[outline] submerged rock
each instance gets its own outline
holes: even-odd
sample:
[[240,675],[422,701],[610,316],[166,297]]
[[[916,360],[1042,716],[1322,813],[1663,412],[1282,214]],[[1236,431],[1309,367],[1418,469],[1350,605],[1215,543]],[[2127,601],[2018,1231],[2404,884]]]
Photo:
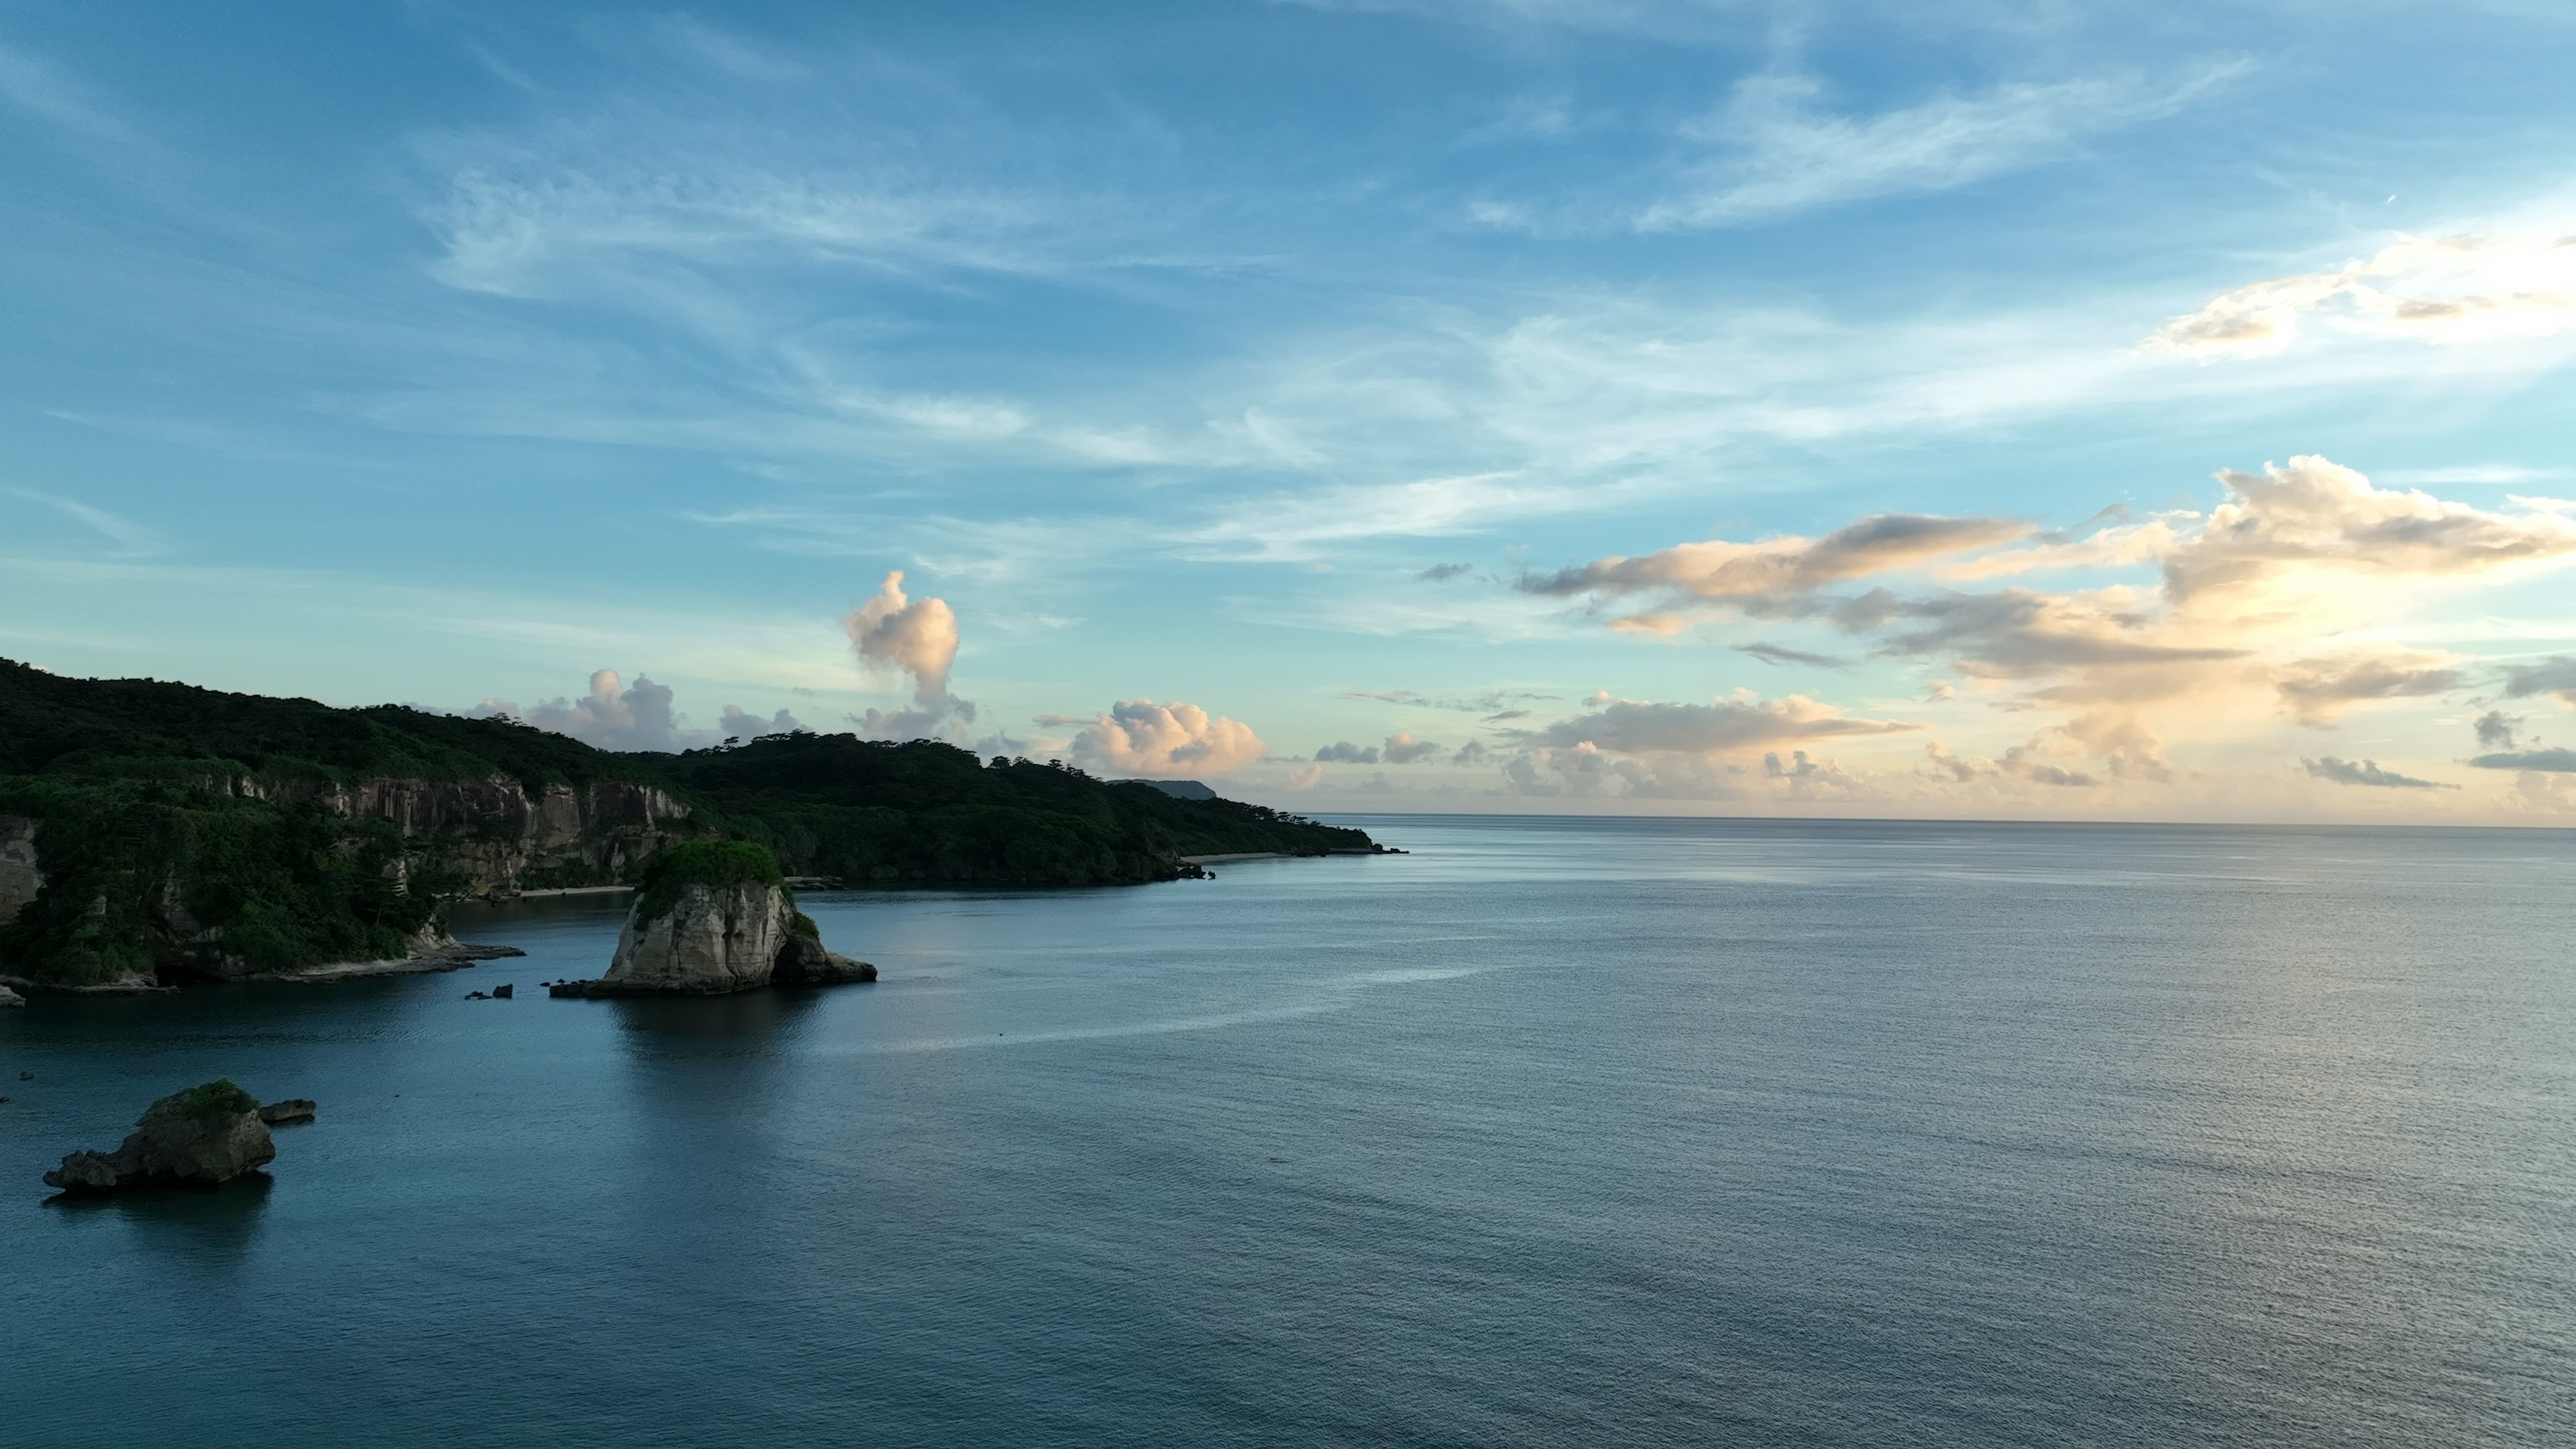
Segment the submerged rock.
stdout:
[[745,841],[675,846],[656,861],[622,931],[609,972],[598,980],[556,982],[548,988],[553,997],[722,994],[769,985],[818,985],[875,980],[876,968],[826,950],[812,921],[796,909],[791,891],[767,849]]
[[253,1172],[275,1159],[275,1148],[257,1100],[226,1078],[168,1095],[152,1104],[137,1122],[135,1131],[112,1153],[81,1151],[68,1155],[57,1170],[44,1174],[43,1183],[70,1193],[92,1193],[151,1187],[222,1185]]
[[315,1119],[317,1104],[311,1099],[284,1099],[261,1108],[258,1115],[263,1123],[273,1126],[310,1122]]

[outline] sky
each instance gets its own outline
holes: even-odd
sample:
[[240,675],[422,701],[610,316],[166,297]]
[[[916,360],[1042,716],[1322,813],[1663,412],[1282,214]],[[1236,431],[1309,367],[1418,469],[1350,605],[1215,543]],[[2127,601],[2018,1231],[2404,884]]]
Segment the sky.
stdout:
[[0,4],[0,654],[58,672],[523,718],[616,749],[688,748],[790,728],[929,738],[1308,809],[2571,825],[2576,806],[2576,7],[2554,0],[2101,3],[1412,0],[648,7],[452,3]]

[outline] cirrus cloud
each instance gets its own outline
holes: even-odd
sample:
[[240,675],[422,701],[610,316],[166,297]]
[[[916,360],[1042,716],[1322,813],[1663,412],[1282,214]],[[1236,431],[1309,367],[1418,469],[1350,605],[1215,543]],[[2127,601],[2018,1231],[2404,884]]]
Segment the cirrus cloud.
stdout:
[[2029,523],[2003,518],[1956,518],[1907,514],[1881,514],[1857,521],[1820,538],[1785,537],[1744,544],[1719,540],[1684,544],[1639,557],[1612,557],[1519,581],[1522,591],[1546,595],[1655,593],[1702,600],[1735,600],[1801,593],[1844,580],[1902,569],[1944,556],[1980,550],[2033,533]]
[[2221,294],[2191,313],[2171,319],[2145,340],[2146,347],[2209,359],[2259,357],[2284,351],[2299,339],[2301,319],[2323,315],[2347,333],[2449,343],[2550,336],[2576,325],[2576,235],[2556,228],[2496,237],[2403,238],[2369,257],[2329,270],[2267,279]]

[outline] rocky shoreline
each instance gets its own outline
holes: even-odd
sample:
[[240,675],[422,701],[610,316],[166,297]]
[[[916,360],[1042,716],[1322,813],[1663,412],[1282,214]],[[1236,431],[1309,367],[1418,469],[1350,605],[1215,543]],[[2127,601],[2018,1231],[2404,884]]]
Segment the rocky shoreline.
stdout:
[[[324,963],[283,971],[256,973],[212,979],[246,984],[297,983],[325,983],[384,976],[439,973],[463,969],[488,960],[525,956],[523,949],[506,945],[465,943],[446,938],[403,957],[376,960]],[[181,988],[134,975],[100,983],[74,984],[36,980],[20,976],[0,975],[0,1007],[25,1004],[25,997],[40,993],[77,996],[136,996],[174,993]]]
[[381,976],[437,973],[464,969],[484,961],[525,956],[525,951],[515,946],[451,942],[405,957],[386,960],[332,963],[241,977],[241,981],[265,983],[322,983]]

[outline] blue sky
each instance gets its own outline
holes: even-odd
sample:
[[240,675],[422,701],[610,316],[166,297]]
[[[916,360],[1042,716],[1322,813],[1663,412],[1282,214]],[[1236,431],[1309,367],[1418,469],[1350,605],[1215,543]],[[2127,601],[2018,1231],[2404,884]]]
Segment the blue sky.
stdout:
[[1124,773],[1220,776],[1245,796],[1311,808],[2550,822],[2576,803],[2576,635],[2568,358],[2576,339],[2576,12],[2561,5],[1456,3],[613,7],[0,4],[0,652],[65,673],[175,677],[225,688],[511,712],[618,747],[682,745],[781,723],[942,737]]

